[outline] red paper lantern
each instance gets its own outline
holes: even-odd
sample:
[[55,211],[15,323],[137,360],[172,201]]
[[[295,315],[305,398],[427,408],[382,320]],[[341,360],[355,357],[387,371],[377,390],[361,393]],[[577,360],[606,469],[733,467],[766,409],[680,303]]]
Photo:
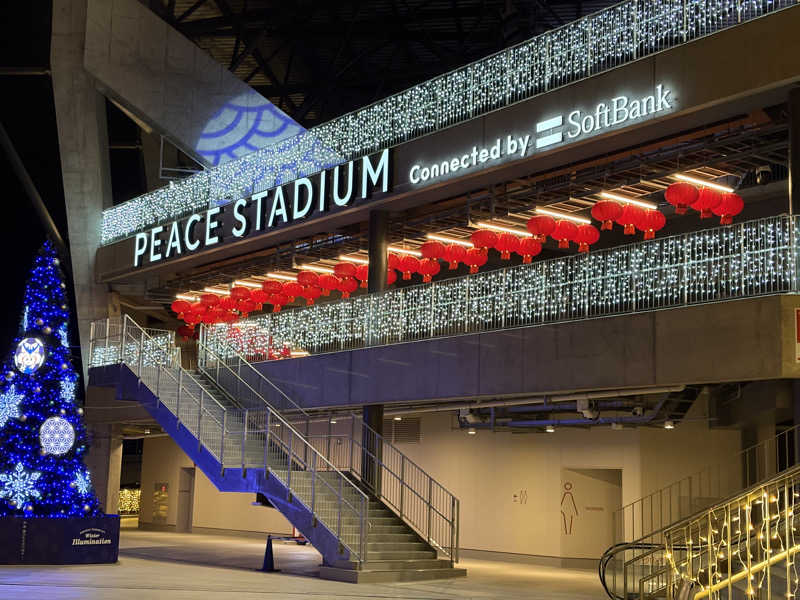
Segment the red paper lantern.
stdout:
[[527,237],[520,239],[518,248],[515,252],[523,257],[522,263],[526,264],[531,263],[532,257],[541,253],[542,245],[540,241],[533,237]]
[[177,331],[178,335],[182,337],[185,341],[189,339],[195,334],[193,328],[186,325],[178,327]]
[[412,255],[405,255],[400,258],[399,269],[403,274],[403,279],[407,280],[411,279],[411,275],[419,270],[419,266],[420,262],[418,258]]
[[185,313],[183,318],[187,325],[193,326],[201,321],[201,315],[198,313],[189,311]]
[[469,271],[472,274],[477,273],[481,266],[485,265],[488,259],[488,252],[486,248],[471,248],[467,250],[464,262],[471,267]]
[[498,235],[495,245],[494,244],[495,249],[499,251],[503,260],[509,260],[511,252],[517,252],[520,241],[518,237],[510,233],[503,232]]
[[251,293],[250,299],[258,305],[261,305],[268,302],[269,298],[269,294],[261,289],[254,289]]
[[179,318],[183,319],[183,313],[187,312],[191,310],[191,305],[188,301],[179,299],[174,301],[171,305],[171,310],[177,314]]
[[224,315],[222,317],[222,322],[227,323],[232,323],[236,321],[239,317],[234,313],[230,311],[225,311]]
[[464,261],[466,256],[467,248],[459,244],[451,244],[446,247],[444,256],[443,257],[449,264],[449,269],[454,270],[458,268],[458,263]]
[[248,299],[250,296],[250,290],[245,287],[233,287],[230,292],[230,296],[235,299],[240,300]]
[[685,182],[677,182],[669,185],[664,194],[667,202],[675,207],[675,214],[686,214],[688,208],[697,201],[699,193],[696,187],[689,183]]
[[340,280],[338,288],[342,294],[342,298],[349,298],[351,293],[355,292],[358,288],[358,282],[352,277],[345,277]]
[[319,286],[323,289],[322,293],[324,296],[328,296],[331,290],[339,289],[338,288],[340,280],[336,275],[328,273],[324,273],[319,276],[318,283],[319,281]]
[[551,235],[554,239],[558,241],[558,248],[569,248],[569,243],[576,240],[575,239],[578,230],[577,225],[573,222],[565,219],[557,220],[556,226]]
[[342,262],[334,265],[334,274],[341,278],[352,277],[355,275],[356,268],[354,264],[349,262]]
[[582,253],[586,253],[589,252],[589,246],[597,242],[600,237],[600,232],[597,228],[590,224],[582,224],[577,227],[575,241],[579,244],[578,251]]
[[367,286],[369,271],[369,264],[360,264],[356,269],[355,276],[361,283],[361,288],[366,288]]
[[697,199],[690,207],[700,212],[700,218],[703,219],[711,217],[713,209],[722,201],[722,195],[719,191],[708,188],[703,188],[699,191]]
[[301,271],[297,276],[297,280],[301,285],[306,286],[317,286],[318,284],[319,277],[317,273],[310,271]]
[[277,293],[281,293],[283,288],[283,283],[272,279],[267,279],[262,282],[262,290],[270,295]]
[[724,193],[720,202],[711,210],[715,215],[720,216],[720,225],[726,225],[731,224],[733,220],[733,217],[741,213],[744,207],[744,203],[742,199],[738,194],[732,193]]
[[[251,312],[255,311],[258,307],[256,303],[251,299],[247,298],[240,301],[239,304],[239,311],[243,316],[247,316]],[[218,315],[221,321],[221,315]]]
[[302,296],[306,299],[306,302],[308,306],[314,305],[316,299],[322,295],[322,289],[316,286],[305,286]]
[[224,296],[220,298],[219,307],[225,310],[232,310],[236,308],[238,304],[237,300],[229,296]]
[[630,204],[626,204],[623,208],[623,210],[620,216],[617,220],[617,222],[624,227],[624,235],[634,235],[636,227],[641,218],[641,214],[644,212],[642,208],[638,206]]
[[387,256],[387,264],[389,269],[400,270],[400,263],[401,257],[398,255],[390,252]]
[[393,269],[388,269],[387,272],[387,279],[386,281],[387,285],[391,285],[397,282],[397,274],[395,270]]
[[200,302],[204,307],[214,307],[218,305],[220,301],[220,299],[218,295],[211,293],[206,293],[201,295]]
[[621,215],[623,211],[623,206],[618,202],[610,200],[601,200],[592,207],[591,212],[592,217],[597,220],[602,222],[601,230],[613,230],[613,222],[617,220]]
[[440,267],[438,259],[432,258],[426,258],[420,261],[419,271],[423,276],[423,282],[430,282],[433,276],[437,275],[440,271]]
[[480,229],[472,233],[471,240],[475,248],[482,248],[487,249],[495,246],[498,237],[495,232],[487,229]]
[[660,211],[651,209],[649,210],[643,210],[641,215],[637,224],[637,228],[644,232],[644,240],[655,238],[655,231],[657,231],[664,227],[666,223],[666,218]]
[[556,226],[556,221],[552,216],[546,215],[535,215],[528,220],[527,225],[528,230],[540,243],[544,244],[548,236],[552,234]]
[[445,245],[438,241],[433,240],[427,241],[419,248],[424,258],[433,259],[438,259],[443,258],[446,250]]
[[273,312],[276,313],[281,311],[282,306],[288,303],[288,299],[286,295],[282,293],[275,293],[270,296],[269,303],[273,305]]
[[206,309],[206,308],[202,303],[198,302],[195,302],[191,304],[191,312],[199,314],[201,314],[205,313]]
[[288,302],[290,303],[294,301],[295,297],[302,295],[304,288],[302,285],[297,282],[293,281],[287,281],[283,286],[282,290],[284,294],[288,297]]

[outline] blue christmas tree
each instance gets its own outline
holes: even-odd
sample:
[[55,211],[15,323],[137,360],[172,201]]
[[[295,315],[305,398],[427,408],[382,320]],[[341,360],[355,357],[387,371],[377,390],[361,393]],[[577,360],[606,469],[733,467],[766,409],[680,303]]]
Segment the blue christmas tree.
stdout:
[[102,514],[99,503],[92,489],[90,475],[83,462],[88,449],[87,433],[82,421],[82,410],[76,396],[78,375],[71,362],[69,340],[69,310],[65,283],[57,254],[52,244],[46,242],[35,259],[25,291],[23,313],[19,336],[14,340],[10,355],[0,369],[0,516],[14,515],[55,517],[96,516]]

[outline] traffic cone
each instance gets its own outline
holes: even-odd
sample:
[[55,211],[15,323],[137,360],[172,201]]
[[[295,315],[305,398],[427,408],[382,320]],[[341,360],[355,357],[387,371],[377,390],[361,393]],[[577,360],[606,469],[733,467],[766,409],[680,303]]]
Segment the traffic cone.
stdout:
[[273,554],[272,539],[271,535],[268,535],[264,558],[262,567],[259,571],[266,572],[275,572],[280,571],[274,568],[274,559]]

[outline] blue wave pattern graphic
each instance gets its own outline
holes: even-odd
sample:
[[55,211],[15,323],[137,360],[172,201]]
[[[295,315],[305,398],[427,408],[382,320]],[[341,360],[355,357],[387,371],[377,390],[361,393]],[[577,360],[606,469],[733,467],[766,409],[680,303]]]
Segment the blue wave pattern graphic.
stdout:
[[197,142],[195,150],[211,164],[215,166],[244,156],[288,137],[303,133],[305,129],[261,96],[255,93],[241,95],[224,104],[207,123]]

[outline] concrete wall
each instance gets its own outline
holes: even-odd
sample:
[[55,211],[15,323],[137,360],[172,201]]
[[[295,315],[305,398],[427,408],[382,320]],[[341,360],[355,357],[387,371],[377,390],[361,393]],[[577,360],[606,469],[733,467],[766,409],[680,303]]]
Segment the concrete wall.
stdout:
[[[459,498],[461,507],[461,547],[467,549],[570,558],[598,557],[596,539],[598,532],[607,532],[612,518],[608,500],[598,497],[597,489],[606,490],[614,486],[602,485],[596,489],[569,479],[574,485],[573,491],[578,510],[572,537],[562,535],[562,504],[566,470],[596,480],[599,476],[586,470],[598,470],[604,473],[621,469],[621,501],[626,504],[709,465],[715,465],[739,449],[739,431],[709,429],[704,420],[682,425],[671,431],[655,429],[630,429],[615,431],[609,428],[559,429],[553,434],[523,434],[480,432],[473,436],[452,428],[451,417],[444,413],[431,413],[422,417],[422,441],[418,444],[398,444],[399,448]],[[519,501],[522,490],[528,495],[525,504]]]
[[[783,337],[794,325],[794,313],[784,304],[797,302],[776,296],[704,305],[646,313],[438,339],[257,364],[259,369],[297,402],[307,407],[413,402],[427,400],[545,394],[568,391],[779,378],[787,367],[798,371],[792,346],[791,363],[783,357]],[[791,315],[791,326],[785,326],[786,315]]]
[[[88,16],[85,55],[85,69],[99,81],[104,91],[157,130],[169,137],[179,147],[205,164],[216,164],[250,152],[243,144],[261,148],[304,130],[300,126],[197,46],[153,13],[142,3],[135,0],[88,0]],[[212,136],[235,124],[239,124],[229,134]],[[217,154],[223,148],[230,148],[229,152]],[[254,127],[263,133],[253,134]]]
[[[276,509],[251,505],[255,500],[254,494],[220,493],[198,468],[195,475],[192,526],[195,530],[210,530],[289,534],[293,531],[291,525]],[[169,437],[145,438],[142,458],[140,527],[175,528],[178,516],[178,486],[181,467],[195,467],[192,462]],[[159,523],[153,518],[154,502],[154,488],[157,483],[168,483],[168,506],[166,523]]]

